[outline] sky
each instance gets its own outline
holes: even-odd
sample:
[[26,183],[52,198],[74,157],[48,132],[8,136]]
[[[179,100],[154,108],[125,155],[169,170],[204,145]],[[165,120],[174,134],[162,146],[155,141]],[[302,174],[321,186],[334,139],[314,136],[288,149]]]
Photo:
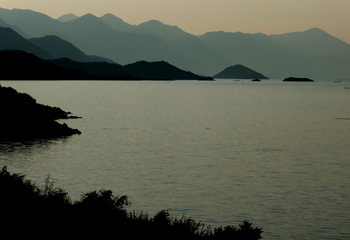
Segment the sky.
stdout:
[[8,9],[29,9],[46,14],[53,18],[57,18],[64,14],[73,13],[79,16],[89,13],[99,17],[109,12],[130,24],[139,24],[153,19],[158,20],[165,24],[174,25],[191,34],[200,35],[212,31],[218,31],[252,33],[279,34],[303,31],[317,27],[350,44],[350,0],[1,0],[0,7]]

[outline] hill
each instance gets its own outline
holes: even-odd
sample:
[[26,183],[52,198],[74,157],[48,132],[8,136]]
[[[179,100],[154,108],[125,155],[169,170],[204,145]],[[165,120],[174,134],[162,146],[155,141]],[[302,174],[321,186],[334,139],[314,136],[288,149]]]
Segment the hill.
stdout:
[[103,16],[99,18],[104,22],[110,27],[115,30],[120,31],[129,32],[133,30],[135,26],[133,25],[131,25],[125,22],[120,18],[117,17],[112,14],[106,14]]
[[13,50],[8,50],[4,51],[0,51],[0,64],[2,67],[2,71],[0,77],[0,79],[5,80],[74,80],[80,80],[103,79],[98,76],[93,76],[85,73],[81,71],[75,70],[66,69],[59,67],[52,63],[46,61],[32,54],[27,53],[23,51]]
[[176,26],[172,26],[164,24],[162,22],[155,20],[151,20],[146,22],[142,23],[135,27],[133,31],[140,31],[142,30],[149,33],[152,33],[165,40],[170,43],[175,43],[184,40],[193,36],[193,35],[187,33],[178,27]]
[[0,27],[9,28],[13,29],[14,30],[23,37],[26,38],[28,38],[28,36],[19,28],[15,26],[9,24],[5,22],[5,21],[0,18]]
[[38,38],[32,38],[28,40],[36,45],[51,55],[53,59],[63,58],[67,58],[71,59],[75,61],[84,62],[107,62],[114,63],[111,60],[104,58],[96,56],[89,56],[76,47],[72,44],[64,40],[59,37],[52,35],[48,35],[50,36],[46,36]]
[[334,37],[319,28],[313,28],[303,32],[296,32],[278,35],[272,35],[271,38],[283,46],[287,47],[307,60],[308,67],[310,74],[306,75],[312,78],[347,79],[349,78],[350,68],[350,45],[341,40]]
[[68,58],[72,59],[76,61],[87,62],[107,62],[114,63],[109,59],[96,56],[89,56],[76,47],[72,44],[58,37],[53,35],[37,38],[26,39],[11,28],[0,27],[0,50],[21,50],[26,52],[31,53],[41,58],[46,60],[51,59],[64,58]]
[[54,60],[44,60],[26,52],[15,50],[9,50],[5,51],[0,51],[0,64],[3,68],[0,79],[7,80],[214,80],[209,77],[203,77],[177,68],[165,62],[152,62],[152,63],[143,61],[132,64],[126,66],[122,66],[118,64],[103,62],[91,62],[87,63],[77,62],[66,58]]
[[74,14],[70,13],[71,14],[65,14],[61,16],[58,18],[56,19],[62,22],[67,22],[72,21],[78,18],[79,17]]
[[175,67],[168,63],[163,61],[157,62],[151,62],[141,61],[123,66],[118,64],[106,63],[98,62],[84,63],[73,61],[69,59],[56,59],[58,60],[49,61],[58,66],[66,69],[77,70],[84,72],[91,75],[98,75],[104,78],[130,80],[128,79],[141,80],[213,80],[212,78],[200,76],[190,72],[185,71]]
[[86,73],[92,75],[111,75],[120,76],[124,75],[123,66],[115,63],[99,62],[87,62],[87,63],[75,61],[68,58],[59,58],[61,59],[56,59],[51,61],[49,61],[57,66],[67,69],[78,70]]
[[212,77],[215,77],[213,78],[226,79],[269,79],[260,73],[253,71],[253,70],[242,65],[234,65],[236,66],[232,66],[228,67],[221,72]]
[[10,28],[8,28],[0,27],[0,51],[5,50],[21,50],[26,52],[31,53],[41,58],[46,59],[51,59],[53,58],[50,54],[34,44],[24,38],[16,32]]
[[189,71],[184,71],[164,61],[150,62],[140,61],[135,63],[126,65],[124,67],[126,73],[131,74],[142,79],[153,79],[157,80],[158,79],[181,80],[214,80],[209,77],[205,77],[197,75]]

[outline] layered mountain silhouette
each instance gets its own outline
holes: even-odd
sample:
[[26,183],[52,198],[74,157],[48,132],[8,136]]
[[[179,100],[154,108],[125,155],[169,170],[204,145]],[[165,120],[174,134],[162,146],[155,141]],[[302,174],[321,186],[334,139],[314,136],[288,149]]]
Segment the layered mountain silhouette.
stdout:
[[52,35],[48,36],[47,36],[39,38],[33,38],[29,39],[29,41],[38,46],[45,51],[50,54],[53,58],[53,59],[64,58],[69,58],[75,61],[84,62],[107,62],[112,63],[114,62],[109,59],[96,56],[89,56],[87,55],[79,49],[72,44],[56,36]]
[[32,54],[23,51],[13,50],[8,50],[4,51],[0,51],[0,64],[2,68],[1,72],[0,79],[7,80],[70,80],[74,79],[79,80],[100,79],[96,76],[91,76],[81,71],[61,68],[52,63],[46,61]]
[[28,37],[22,30],[15,26],[11,25],[7,23],[3,20],[0,17],[0,27],[6,28],[10,28],[14,30],[23,37],[25,38],[29,38]]
[[221,72],[212,77],[215,77],[213,78],[226,79],[269,79],[260,73],[256,72],[253,70],[242,65],[238,64],[237,65],[228,67],[226,68]]
[[[2,57],[3,66],[8,66],[7,70],[8,74],[3,73],[1,79],[38,79],[42,80],[47,79],[59,80],[68,79],[107,80],[168,80],[212,80],[212,78],[200,76],[188,71],[184,71],[163,61],[151,62],[141,61],[123,66],[115,63],[108,59],[100,57],[87,55],[72,44],[58,37],[53,35],[37,38],[26,39],[10,28],[6,28],[0,27],[0,50],[20,50],[34,55],[40,58],[29,62],[32,57],[23,53],[8,52],[1,55]],[[23,58],[15,62],[15,56]],[[13,69],[21,69],[24,71],[9,71]],[[51,62],[39,61],[41,60],[51,60]],[[50,65],[52,62],[55,66]]]
[[26,52],[31,53],[41,58],[46,60],[50,59],[65,58],[69,58],[76,61],[87,62],[107,62],[114,63],[111,60],[104,58],[96,56],[89,56],[84,53],[79,49],[72,44],[56,36],[48,36],[37,38],[26,39],[11,28],[0,27],[0,50],[21,50]]
[[60,67],[67,69],[75,70],[79,70],[88,74],[101,76],[104,78],[109,78],[113,79],[113,76],[120,76],[116,79],[129,79],[152,80],[214,80],[210,77],[206,77],[200,76],[188,71],[184,71],[163,61],[155,62],[151,62],[141,61],[123,66],[118,64],[114,64],[97,62],[84,63],[72,61],[72,60],[66,58],[64,59],[58,59],[51,62]]
[[209,77],[203,77],[177,68],[165,62],[146,62],[144,61],[122,66],[118,64],[103,62],[89,62],[87,63],[77,62],[67,58],[52,60],[44,60],[32,54],[27,53],[23,51],[13,50],[8,50],[4,51],[0,51],[0,64],[2,68],[0,79],[9,80],[214,80]]
[[105,15],[100,18],[100,19],[113,29],[118,31],[122,31],[129,32],[133,30],[136,26],[135,25],[131,25],[125,22],[120,18],[117,17],[112,14],[105,14]]
[[6,28],[0,27],[0,50],[20,50],[24,51],[28,53],[31,53],[41,58],[46,59],[51,59],[53,58],[50,54],[39,47],[33,43],[24,38],[16,32],[10,28]]
[[200,36],[196,36],[185,32],[176,26],[170,26],[154,20],[137,25],[132,25],[111,14],[107,14],[99,18],[90,14],[79,17],[75,16],[66,16],[59,19],[54,19],[44,14],[28,10],[9,10],[0,8],[0,18],[9,25],[17,27],[30,38],[40,38],[50,35],[54,35],[69,42],[88,55],[100,56],[111,60],[117,63],[124,65],[140,61],[165,61],[181,69],[203,75],[212,76],[227,67],[239,64],[249,67],[270,77],[300,76],[314,78],[336,79],[347,78],[350,74],[350,45],[332,36],[318,28],[314,28],[304,32],[299,32],[270,36],[260,33],[254,34],[219,32],[210,32]]

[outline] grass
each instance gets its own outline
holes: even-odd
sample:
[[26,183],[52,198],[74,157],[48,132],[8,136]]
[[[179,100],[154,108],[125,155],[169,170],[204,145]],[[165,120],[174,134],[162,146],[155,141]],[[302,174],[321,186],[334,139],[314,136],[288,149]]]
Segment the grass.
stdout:
[[107,238],[120,239],[118,238],[137,239],[147,238],[156,239],[236,239],[253,240],[262,238],[262,228],[252,227],[252,223],[245,221],[237,227],[231,225],[212,229],[209,225],[208,228],[202,223],[186,217],[176,218],[171,217],[168,210],[162,210],[153,217],[149,217],[147,213],[140,211],[126,212],[125,207],[131,205],[127,196],[115,196],[111,190],[104,190],[94,191],[83,194],[79,200],[73,202],[66,191],[54,186],[54,181],[47,177],[44,188],[40,188],[22,174],[9,172],[5,165],[0,172],[0,202],[1,210],[0,215],[2,232],[8,232],[13,238],[22,237],[34,237],[38,239],[57,238],[83,238],[92,237],[100,239]]

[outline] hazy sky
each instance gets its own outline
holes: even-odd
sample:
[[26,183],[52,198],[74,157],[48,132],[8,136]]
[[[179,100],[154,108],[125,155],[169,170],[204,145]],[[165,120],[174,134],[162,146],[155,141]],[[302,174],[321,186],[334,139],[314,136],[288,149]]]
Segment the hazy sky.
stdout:
[[21,9],[29,9],[44,13],[55,18],[67,13],[73,13],[79,16],[89,13],[99,17],[107,13],[111,13],[121,18],[126,22],[132,24],[138,24],[153,19],[158,20],[166,24],[178,26],[185,31],[193,34],[200,35],[210,31],[219,31],[253,33],[261,32],[267,34],[278,34],[299,31],[303,31],[315,27],[321,28],[332,35],[345,41],[350,44],[350,0],[1,0],[0,7],[8,9],[18,8]]

